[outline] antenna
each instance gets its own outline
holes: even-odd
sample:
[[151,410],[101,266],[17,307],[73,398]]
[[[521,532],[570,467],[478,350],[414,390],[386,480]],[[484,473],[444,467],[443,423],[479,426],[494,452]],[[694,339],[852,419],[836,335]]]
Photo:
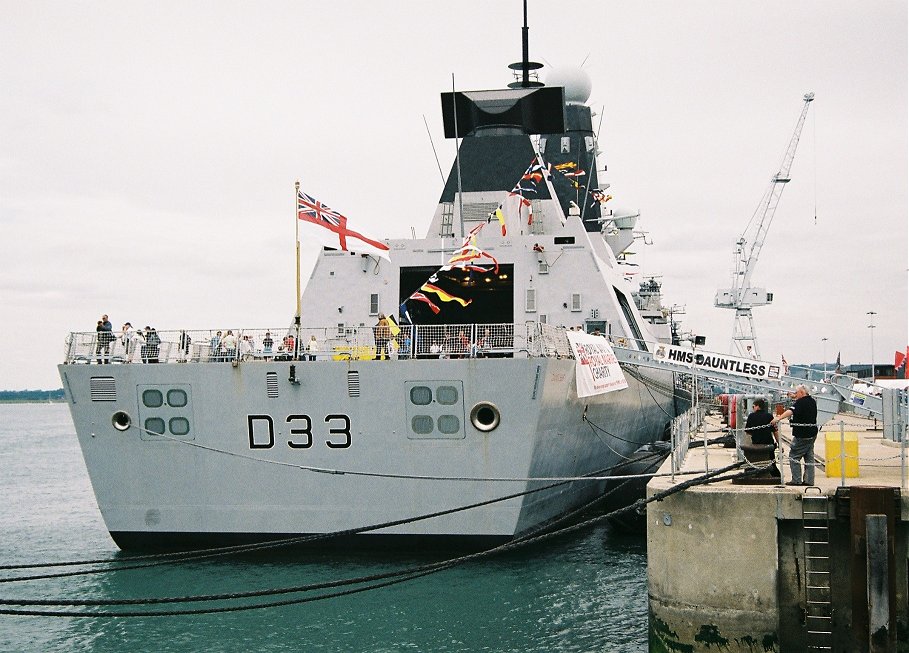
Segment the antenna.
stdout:
[[442,170],[437,152],[431,134],[427,121],[423,113],[423,118],[424,122],[431,145],[436,161],[439,170],[443,185],[445,184],[445,179],[444,174]]
[[527,4],[527,0],[523,1],[523,15],[524,23],[522,29],[522,58],[521,62],[513,63],[508,66],[514,73],[515,81],[508,84],[508,88],[521,88],[540,87],[545,85],[538,81],[538,77],[536,71],[543,67],[543,64],[529,61],[529,34]]

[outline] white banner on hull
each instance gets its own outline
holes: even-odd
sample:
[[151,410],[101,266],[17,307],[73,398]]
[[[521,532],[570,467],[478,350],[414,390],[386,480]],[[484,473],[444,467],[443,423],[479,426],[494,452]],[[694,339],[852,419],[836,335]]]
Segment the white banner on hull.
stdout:
[[741,358],[713,352],[699,352],[684,348],[663,343],[659,343],[655,346],[654,359],[658,361],[678,364],[697,368],[706,373],[713,371],[720,371],[725,373],[744,377],[774,380],[779,380],[781,375],[781,366],[764,361]]
[[580,331],[568,331],[567,335],[576,360],[576,383],[578,397],[585,397],[620,390],[628,387],[628,383],[623,374],[619,363],[609,343],[605,338],[588,334]]

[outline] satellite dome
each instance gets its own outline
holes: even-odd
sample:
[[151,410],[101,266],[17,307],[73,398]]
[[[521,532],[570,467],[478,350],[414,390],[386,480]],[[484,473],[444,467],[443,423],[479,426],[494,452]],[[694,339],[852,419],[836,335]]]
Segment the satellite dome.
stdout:
[[566,67],[551,69],[546,76],[545,82],[547,86],[561,86],[565,88],[565,98],[567,103],[576,104],[585,104],[590,96],[592,85],[589,75],[580,67]]

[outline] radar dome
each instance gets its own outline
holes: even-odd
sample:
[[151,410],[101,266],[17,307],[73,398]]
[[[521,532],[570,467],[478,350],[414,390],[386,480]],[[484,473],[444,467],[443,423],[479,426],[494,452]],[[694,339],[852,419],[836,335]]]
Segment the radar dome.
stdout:
[[548,86],[561,86],[565,88],[565,98],[567,103],[578,104],[585,104],[590,96],[592,85],[590,77],[584,70],[579,67],[567,67],[563,68],[555,68],[549,71],[544,82]]

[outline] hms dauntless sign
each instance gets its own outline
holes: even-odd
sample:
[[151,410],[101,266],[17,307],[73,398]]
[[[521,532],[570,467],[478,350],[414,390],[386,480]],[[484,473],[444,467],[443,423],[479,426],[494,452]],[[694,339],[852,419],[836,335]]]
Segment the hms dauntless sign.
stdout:
[[602,337],[574,331],[568,331],[567,335],[573,351],[576,362],[576,381],[578,397],[583,397],[610,392],[627,388],[628,384],[623,374],[619,363],[608,341]]
[[699,352],[659,342],[654,349],[654,359],[663,362],[674,363],[697,368],[706,373],[714,371],[745,377],[775,380],[781,379],[781,366],[762,361],[740,358],[712,352]]

